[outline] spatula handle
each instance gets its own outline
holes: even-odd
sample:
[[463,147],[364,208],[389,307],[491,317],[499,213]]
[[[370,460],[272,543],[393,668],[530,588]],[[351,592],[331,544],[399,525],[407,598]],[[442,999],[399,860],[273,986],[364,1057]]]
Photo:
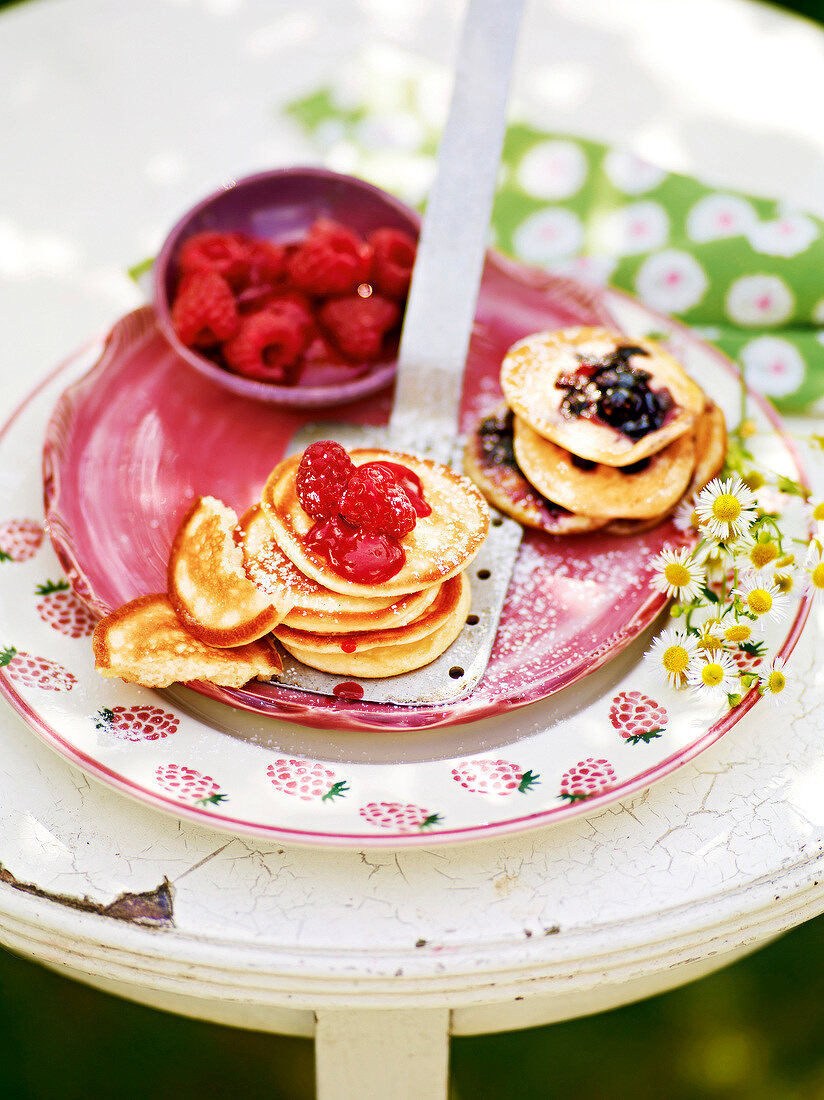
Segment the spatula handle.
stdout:
[[395,401],[390,424],[390,439],[408,441],[415,451],[444,459],[453,448],[465,366],[477,300],[505,129],[509,85],[523,0],[469,0],[461,35],[451,105],[439,149],[436,175],[427,203],[409,295],[401,341]]

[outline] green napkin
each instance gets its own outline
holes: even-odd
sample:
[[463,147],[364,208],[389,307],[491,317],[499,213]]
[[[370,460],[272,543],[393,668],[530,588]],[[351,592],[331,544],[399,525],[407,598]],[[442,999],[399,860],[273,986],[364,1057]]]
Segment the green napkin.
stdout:
[[[493,243],[504,252],[529,264],[629,291],[657,311],[680,318],[738,362],[751,386],[765,395],[784,413],[806,412],[824,393],[824,221],[780,203],[707,186],[696,179],[660,169],[625,151],[575,137],[551,134],[515,121],[508,128],[492,222]],[[366,178],[418,207],[425,202],[448,94],[448,77],[442,70],[388,48],[375,47],[349,65],[336,83],[290,105],[287,112],[314,138],[330,167]]]

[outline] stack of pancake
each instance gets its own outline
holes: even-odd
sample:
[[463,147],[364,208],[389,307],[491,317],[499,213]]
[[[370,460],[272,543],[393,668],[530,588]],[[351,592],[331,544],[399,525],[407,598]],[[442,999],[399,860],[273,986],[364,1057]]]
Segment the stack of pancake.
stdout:
[[582,327],[532,335],[511,347],[502,364],[501,385],[506,402],[478,423],[465,449],[465,470],[493,505],[523,524],[556,535],[604,530],[608,534],[632,535],[656,526],[670,515],[681,500],[691,499],[723,466],[727,445],[724,415],[666,351],[649,339],[632,339],[603,328]]
[[263,680],[283,670],[272,639],[305,664],[330,673],[367,678],[394,676],[425,666],[446,650],[464,627],[470,602],[470,586],[464,570],[481,546],[488,530],[488,508],[469,480],[434,462],[382,450],[351,451],[353,464],[384,461],[404,465],[419,477],[431,514],[418,517],[414,529],[400,541],[406,558],[397,574],[377,585],[343,578],[305,539],[314,522],[298,501],[295,481],[300,455],[282,461],[269,477],[260,500],[240,518],[214,497],[198,498],[183,518],[173,542],[168,565],[167,593],[138,599],[102,619],[94,634],[96,665],[103,674],[154,687],[195,679],[237,685],[256,675]]

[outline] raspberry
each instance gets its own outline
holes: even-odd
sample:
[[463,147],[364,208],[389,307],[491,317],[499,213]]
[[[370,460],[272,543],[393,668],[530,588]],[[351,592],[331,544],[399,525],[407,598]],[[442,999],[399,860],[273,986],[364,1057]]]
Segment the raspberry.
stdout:
[[398,300],[404,300],[407,295],[416,254],[416,241],[407,233],[399,229],[387,228],[379,228],[371,233],[368,240],[373,250],[370,280],[374,287],[387,297]]
[[189,347],[212,347],[234,336],[239,326],[239,318],[232,291],[225,279],[215,271],[203,270],[193,272],[184,279],[172,305],[171,316],[174,329],[183,344]]
[[371,249],[350,230],[328,219],[318,219],[311,227],[306,237],[289,255],[287,260],[289,276],[293,286],[317,296],[349,293],[368,278],[371,258]]
[[340,513],[347,522],[364,530],[380,532],[397,539],[404,537],[415,527],[416,513],[409,499],[390,471],[378,463],[370,463],[355,469],[351,475],[340,502]]
[[305,450],[300,462],[296,476],[296,486],[298,498],[305,511],[315,519],[327,519],[336,513],[348,482],[355,468],[347,452],[336,442],[329,440],[313,443]]
[[223,344],[222,349],[226,363],[231,370],[248,378],[276,383],[287,380],[289,368],[295,365],[305,345],[305,327],[298,322],[288,309],[276,311],[272,307],[243,318],[238,332],[232,339]]
[[238,275],[238,289],[267,285],[272,286],[281,282],[286,270],[286,256],[284,247],[268,240],[246,237],[242,243],[242,251],[246,270]]
[[394,327],[400,318],[400,307],[394,302],[375,293],[365,298],[355,295],[333,299],[323,304],[318,312],[319,319],[340,351],[350,359],[359,360],[374,360],[380,357],[385,334]]
[[188,238],[181,247],[178,259],[179,270],[183,276],[199,271],[212,271],[223,276],[232,285],[243,279],[248,271],[247,242],[251,239],[238,232],[203,231]]

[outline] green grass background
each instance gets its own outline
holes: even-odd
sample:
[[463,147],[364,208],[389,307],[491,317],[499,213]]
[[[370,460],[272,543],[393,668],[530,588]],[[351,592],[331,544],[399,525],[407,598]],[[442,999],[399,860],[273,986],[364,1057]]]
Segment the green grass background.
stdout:
[[[451,1056],[452,1100],[549,1100],[554,1097],[635,1100],[824,1100],[824,917],[810,922],[743,961],[679,990],[601,1015],[524,1031],[452,1040]],[[310,1100],[314,1095],[312,1042],[224,1028],[162,1013],[102,994],[0,949],[0,1095],[25,1100],[143,1100],[154,1095],[184,1100],[214,1096],[255,1100]],[[778,5],[824,22],[824,0],[796,0]]]

